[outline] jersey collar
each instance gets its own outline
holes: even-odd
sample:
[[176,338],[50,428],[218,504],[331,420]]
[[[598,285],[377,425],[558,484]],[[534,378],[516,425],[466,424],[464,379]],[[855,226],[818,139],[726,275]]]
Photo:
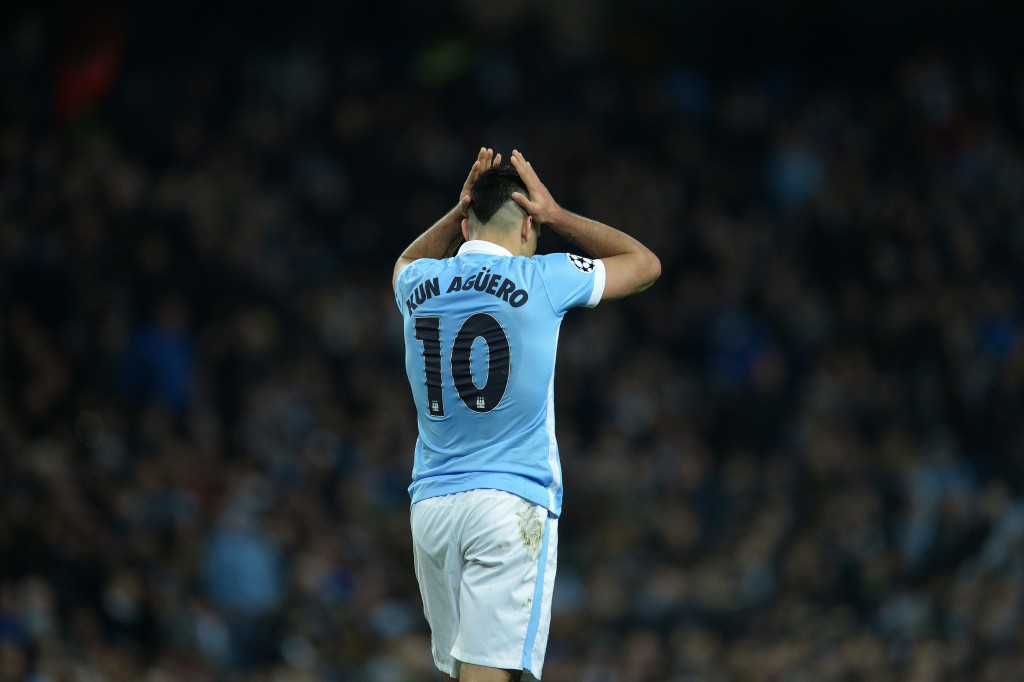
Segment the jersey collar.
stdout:
[[459,248],[458,255],[469,253],[484,253],[492,255],[513,256],[513,254],[505,248],[495,243],[484,240],[468,240]]

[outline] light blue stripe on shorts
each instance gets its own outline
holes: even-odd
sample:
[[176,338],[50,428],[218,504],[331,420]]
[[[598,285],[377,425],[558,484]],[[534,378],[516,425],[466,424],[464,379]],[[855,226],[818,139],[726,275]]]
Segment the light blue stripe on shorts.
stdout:
[[550,518],[546,516],[541,550],[539,554],[536,580],[531,613],[529,621],[523,650],[522,665],[523,670],[532,670],[532,654],[539,626],[543,601],[543,595],[545,580],[545,571],[547,562]]

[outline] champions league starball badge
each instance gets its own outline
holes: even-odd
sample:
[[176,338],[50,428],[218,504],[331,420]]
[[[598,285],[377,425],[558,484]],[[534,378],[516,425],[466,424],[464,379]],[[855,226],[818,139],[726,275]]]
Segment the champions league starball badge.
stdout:
[[570,261],[575,267],[585,273],[589,273],[593,271],[595,267],[595,261],[589,258],[572,254],[567,254]]

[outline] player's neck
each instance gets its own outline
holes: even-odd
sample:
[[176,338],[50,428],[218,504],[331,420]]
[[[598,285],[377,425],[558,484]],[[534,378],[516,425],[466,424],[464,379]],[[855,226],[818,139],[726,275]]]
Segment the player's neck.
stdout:
[[476,240],[485,241],[502,247],[509,251],[514,256],[524,255],[523,252],[524,245],[518,237],[518,234],[511,235],[507,238],[502,238],[494,235],[486,234],[473,235],[472,239]]

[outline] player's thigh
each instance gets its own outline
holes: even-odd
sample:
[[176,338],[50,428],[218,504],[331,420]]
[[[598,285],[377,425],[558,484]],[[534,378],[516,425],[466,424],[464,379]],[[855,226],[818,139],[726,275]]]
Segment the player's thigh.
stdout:
[[421,501],[412,506],[411,517],[414,567],[423,605],[424,614],[431,631],[432,651],[436,666],[447,673],[458,674],[458,662],[450,655],[459,630],[458,603],[462,572],[462,560],[458,537],[458,512],[455,496],[450,495]]
[[460,627],[458,637],[453,653],[460,661],[494,668],[515,669],[524,667],[524,661],[529,662],[539,636],[546,641],[550,599],[557,539],[557,521],[549,518],[545,509],[515,496],[497,491],[479,492],[472,522],[467,522],[462,535],[464,565],[459,598]]
[[461,555],[453,517],[452,495],[423,500],[413,505],[411,512],[411,523],[414,565],[416,576],[425,597],[447,594],[453,586],[457,589],[461,576]]

